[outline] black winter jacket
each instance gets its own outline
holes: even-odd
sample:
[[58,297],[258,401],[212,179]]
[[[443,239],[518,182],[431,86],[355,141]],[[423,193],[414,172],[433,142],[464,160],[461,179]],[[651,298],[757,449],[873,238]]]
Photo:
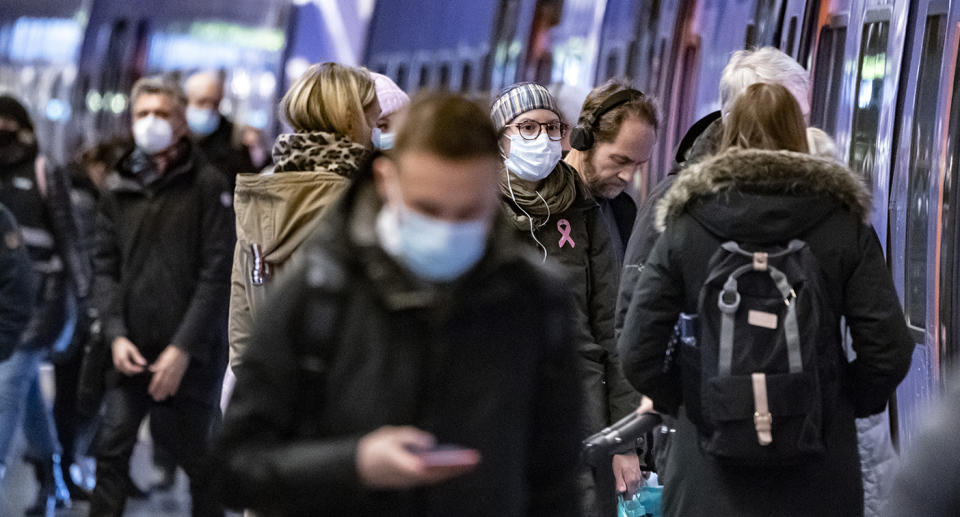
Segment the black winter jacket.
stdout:
[[236,175],[240,173],[258,173],[251,161],[248,147],[234,144],[234,124],[221,114],[219,125],[213,133],[197,140],[198,147],[208,162],[226,178],[230,185],[231,194],[236,183]]
[[[611,234],[597,201],[590,196],[573,168],[561,161],[552,174],[567,173],[577,184],[577,197],[571,206],[561,213],[552,214],[543,226],[534,225],[537,238],[547,249],[547,263],[561,272],[562,286],[573,303],[572,333],[578,356],[578,371],[584,397],[584,420],[579,437],[584,438],[603,429],[636,409],[642,401],[623,376],[617,352],[614,331],[615,306],[619,276],[618,263]],[[615,511],[615,492],[611,468],[595,470],[592,480],[585,477],[581,487],[586,493],[585,506],[589,515],[607,515]],[[529,218],[517,212],[512,200],[503,198],[503,210],[515,232],[514,240],[534,253],[542,253],[530,234]]]
[[94,264],[96,275],[95,291],[107,347],[120,335],[129,338],[148,361],[153,362],[168,345],[179,346],[190,354],[190,364],[177,394],[213,404],[218,401],[227,352],[226,325],[234,229],[228,186],[223,177],[200,157],[193,146],[184,140],[181,144],[181,157],[161,176],[145,185],[143,180],[154,174],[149,159],[136,150],[124,158],[108,182],[109,190],[100,200],[96,231],[97,249]]
[[32,319],[21,338],[20,348],[48,348],[56,342],[63,330],[69,316],[67,301],[68,296],[75,296],[84,301],[90,293],[91,273],[88,255],[81,242],[65,170],[54,166],[43,156],[39,155],[35,146],[24,146],[17,151],[20,158],[9,163],[0,164],[0,198],[16,218],[20,228],[37,277],[37,290]]
[[[318,234],[296,253],[265,307],[242,365],[235,370],[237,382],[214,455],[219,464],[217,482],[227,504],[256,509],[270,515],[446,516],[580,515],[574,476],[577,463],[580,400],[565,297],[555,280],[509,242],[509,232],[494,235],[481,262],[457,281],[441,287],[419,281],[385,254],[376,242],[374,223],[380,204],[370,183],[359,183],[327,214]],[[483,460],[477,471],[433,487],[402,491],[380,491],[364,488],[357,477],[355,457],[359,438],[385,425],[412,425],[434,434],[440,442],[480,449]]]
[[[875,232],[865,224],[870,212],[869,195],[859,178],[839,164],[799,153],[733,149],[683,171],[658,207],[658,222],[667,229],[656,243],[634,293],[619,343],[626,376],[639,391],[653,398],[657,410],[680,415],[668,466],[664,498],[667,515],[862,515],[863,496],[854,418],[883,411],[887,400],[909,369],[913,344]],[[782,244],[793,238],[805,240],[820,264],[830,311],[821,315],[822,325],[833,330],[834,343],[826,347],[819,364],[824,414],[824,440],[827,450],[822,459],[797,467],[773,469],[731,468],[700,452],[695,430],[685,414],[679,391],[680,379],[664,374],[662,368],[667,341],[680,311],[695,313],[700,289],[708,272],[707,262],[724,240],[760,245]],[[844,316],[850,328],[857,359],[848,364],[842,359],[840,317]]]
[[655,228],[655,218],[656,206],[669,190],[681,169],[699,162],[714,154],[719,146],[723,130],[719,112],[714,112],[694,124],[685,136],[676,156],[676,161],[667,176],[653,187],[637,209],[634,224],[627,245],[622,266],[620,284],[616,308],[616,329],[618,334],[622,328],[625,315],[645,263],[660,233]]
[[35,297],[35,279],[32,265],[13,215],[2,205],[0,205],[0,363],[8,358],[19,343],[23,332],[30,320]]

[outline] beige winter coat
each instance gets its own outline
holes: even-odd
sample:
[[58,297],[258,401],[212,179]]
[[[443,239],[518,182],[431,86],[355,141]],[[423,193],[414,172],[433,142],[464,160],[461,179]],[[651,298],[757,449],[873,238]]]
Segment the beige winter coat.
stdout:
[[235,369],[241,362],[251,335],[255,315],[261,309],[272,282],[287,260],[312,232],[323,213],[336,202],[349,185],[349,179],[339,174],[321,171],[285,172],[267,174],[238,174],[234,200],[236,216],[237,241],[232,272],[229,319],[230,366]]

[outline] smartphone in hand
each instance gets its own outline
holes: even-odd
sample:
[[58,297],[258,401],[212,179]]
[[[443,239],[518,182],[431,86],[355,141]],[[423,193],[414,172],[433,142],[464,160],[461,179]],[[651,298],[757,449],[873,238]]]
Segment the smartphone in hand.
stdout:
[[427,467],[464,467],[477,465],[480,461],[480,453],[476,450],[457,445],[449,444],[441,444],[429,449],[412,449],[411,452],[419,457]]

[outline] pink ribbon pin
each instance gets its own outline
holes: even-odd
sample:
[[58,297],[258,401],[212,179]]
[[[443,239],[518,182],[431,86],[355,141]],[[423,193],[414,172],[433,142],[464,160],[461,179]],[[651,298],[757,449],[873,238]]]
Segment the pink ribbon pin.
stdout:
[[561,238],[558,244],[561,249],[565,243],[570,243],[571,248],[575,248],[576,244],[570,235],[571,231],[571,226],[568,220],[564,219],[560,219],[557,223],[557,227],[561,234]]

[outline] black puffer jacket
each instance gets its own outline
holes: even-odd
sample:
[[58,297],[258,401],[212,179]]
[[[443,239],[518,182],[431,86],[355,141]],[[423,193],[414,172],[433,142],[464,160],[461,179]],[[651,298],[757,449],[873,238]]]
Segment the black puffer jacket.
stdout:
[[[669,461],[664,496],[666,515],[857,515],[863,512],[863,497],[854,418],[880,412],[909,367],[913,346],[876,234],[865,222],[870,213],[869,197],[860,179],[837,163],[798,153],[733,149],[683,171],[658,207],[658,221],[667,228],[653,249],[636,288],[619,342],[626,376],[637,389],[653,398],[657,410],[680,415]],[[680,311],[694,313],[711,256],[725,240],[758,245],[784,243],[795,237],[806,241],[820,264],[830,312],[820,316],[825,328],[833,328],[834,343],[820,359],[826,454],[819,460],[798,467],[771,469],[730,468],[699,451],[696,431],[684,412],[679,390],[680,379],[664,375],[662,367],[668,338]],[[841,358],[840,316],[851,328],[857,359],[848,365]]]
[[[181,155],[163,176],[151,182],[145,179],[154,174],[148,158],[136,150],[121,161],[117,171],[108,180],[109,191],[101,198],[96,228],[95,291],[107,346],[120,336],[129,338],[148,361],[153,362],[168,345],[175,345],[190,353],[191,360],[178,394],[212,404],[218,401],[227,354],[226,327],[234,227],[230,203],[231,197],[226,180],[199,156],[193,145],[184,140],[181,144]],[[140,382],[148,373],[123,382]]]
[[[268,515],[445,516],[579,516],[578,495],[575,487],[580,402],[566,300],[556,280],[512,244],[509,230],[492,237],[486,255],[475,268],[447,287],[425,284],[399,266],[377,245],[374,227],[380,204],[371,184],[360,183],[326,215],[318,234],[295,254],[265,306],[243,361],[235,370],[237,381],[215,454],[219,464],[217,482],[226,504],[256,509]],[[385,425],[412,425],[434,434],[441,441],[479,449],[483,459],[477,471],[436,486],[408,491],[378,491],[364,488],[357,477],[355,455],[359,438]]]
[[35,280],[31,262],[15,220],[12,215],[4,206],[0,204],[0,362],[6,360],[20,341],[23,332],[30,320],[34,300]]

